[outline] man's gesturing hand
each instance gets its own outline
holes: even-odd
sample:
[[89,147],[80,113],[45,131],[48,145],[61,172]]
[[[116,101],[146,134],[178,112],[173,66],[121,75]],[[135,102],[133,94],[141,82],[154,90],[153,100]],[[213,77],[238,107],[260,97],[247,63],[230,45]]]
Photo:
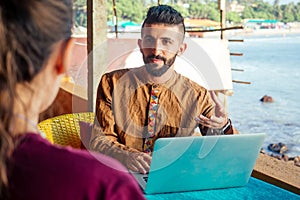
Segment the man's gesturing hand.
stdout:
[[224,127],[228,121],[227,114],[221,102],[216,95],[214,91],[210,91],[209,93],[210,93],[212,99],[215,103],[215,114],[209,118],[202,115],[199,115],[196,119],[196,121],[200,124],[209,128],[216,129],[220,129]]

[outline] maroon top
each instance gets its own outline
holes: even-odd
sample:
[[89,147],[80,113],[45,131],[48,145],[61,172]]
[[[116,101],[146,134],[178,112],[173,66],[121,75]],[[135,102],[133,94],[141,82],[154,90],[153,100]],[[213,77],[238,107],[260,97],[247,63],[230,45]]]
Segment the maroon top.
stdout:
[[145,199],[140,189],[135,180],[120,163],[113,159],[100,154],[97,154],[86,151],[55,146],[36,134],[30,133],[24,135],[20,141],[13,154],[13,164],[9,168],[9,182],[11,191],[12,199],[18,199],[35,200],[39,199],[48,200],[86,200],[107,199],[111,200],[140,199]]

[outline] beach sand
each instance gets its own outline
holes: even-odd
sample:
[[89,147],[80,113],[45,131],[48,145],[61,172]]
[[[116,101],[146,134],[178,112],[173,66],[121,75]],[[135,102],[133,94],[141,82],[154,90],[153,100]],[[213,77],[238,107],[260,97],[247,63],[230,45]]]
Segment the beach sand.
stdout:
[[256,162],[252,175],[254,177],[265,181],[295,193],[300,194],[300,167],[295,166],[293,161],[284,161],[270,156],[266,154],[260,153],[260,154]]

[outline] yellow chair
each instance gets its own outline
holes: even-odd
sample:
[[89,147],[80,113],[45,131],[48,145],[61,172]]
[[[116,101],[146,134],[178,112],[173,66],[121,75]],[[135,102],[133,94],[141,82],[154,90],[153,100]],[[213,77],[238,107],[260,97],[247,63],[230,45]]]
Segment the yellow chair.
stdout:
[[94,121],[95,114],[91,112],[84,112],[82,113],[75,113],[62,115],[47,119],[39,123],[38,126],[39,130],[45,133],[47,139],[53,144],[58,144],[64,146],[70,146],[74,148],[82,148],[82,145],[80,135],[80,130],[79,121],[85,121],[83,122],[93,123]]

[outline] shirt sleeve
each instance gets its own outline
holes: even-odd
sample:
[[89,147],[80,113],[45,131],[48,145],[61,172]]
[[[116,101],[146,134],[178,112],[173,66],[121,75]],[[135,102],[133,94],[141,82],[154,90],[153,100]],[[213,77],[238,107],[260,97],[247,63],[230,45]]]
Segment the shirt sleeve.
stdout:
[[97,92],[96,107],[96,116],[93,128],[90,144],[90,148],[95,151],[99,152],[114,158],[121,162],[126,166],[126,162],[128,154],[134,152],[138,153],[139,151],[135,149],[126,146],[120,142],[122,139],[120,135],[114,130],[116,125],[112,109],[112,99],[113,85],[113,81],[110,74],[104,74],[101,79]]

